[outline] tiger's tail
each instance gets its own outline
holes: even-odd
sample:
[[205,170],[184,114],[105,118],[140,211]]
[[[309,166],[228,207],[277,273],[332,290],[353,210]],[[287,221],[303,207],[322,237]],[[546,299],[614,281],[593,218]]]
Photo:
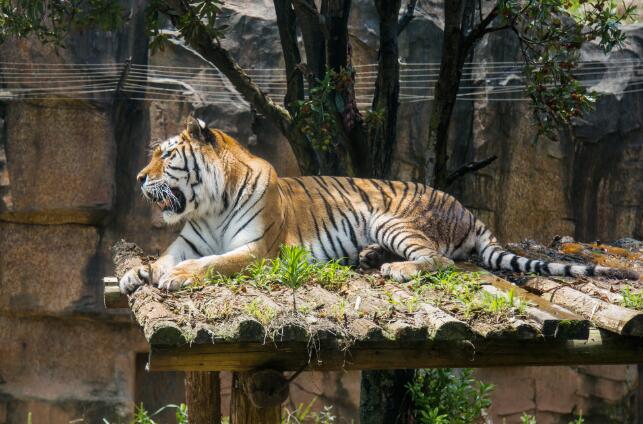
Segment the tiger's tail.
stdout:
[[589,277],[594,276],[601,276],[612,279],[631,280],[637,280],[641,277],[636,271],[593,265],[566,264],[532,259],[520,256],[510,252],[503,248],[479,219],[476,223],[476,235],[475,250],[482,259],[484,266],[493,270],[503,269],[516,272],[531,273],[547,276]]

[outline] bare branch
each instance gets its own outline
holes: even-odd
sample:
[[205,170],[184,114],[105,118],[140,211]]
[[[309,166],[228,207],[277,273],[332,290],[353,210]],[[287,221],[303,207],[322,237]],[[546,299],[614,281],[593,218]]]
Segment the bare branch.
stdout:
[[498,157],[494,155],[490,157],[481,161],[473,161],[466,164],[462,166],[453,172],[447,177],[446,182],[447,186],[451,184],[460,178],[467,174],[475,172],[489,165],[495,161]]
[[287,91],[284,100],[284,105],[288,108],[291,103],[295,101],[304,99],[304,92],[303,77],[301,72],[297,67],[301,60],[300,52],[297,44],[296,23],[296,19],[291,0],[274,0],[274,4],[282,49],[284,57],[286,71],[287,85]]

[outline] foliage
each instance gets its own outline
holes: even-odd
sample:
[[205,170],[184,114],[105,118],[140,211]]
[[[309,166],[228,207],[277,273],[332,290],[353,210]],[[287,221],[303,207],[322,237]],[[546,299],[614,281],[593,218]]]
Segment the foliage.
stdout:
[[490,395],[494,387],[492,384],[486,384],[473,378],[471,369],[454,370],[450,369],[425,369],[417,371],[415,378],[407,387],[412,398],[414,418],[418,424],[472,424],[480,422],[483,417],[484,410],[491,405]]
[[536,118],[541,132],[551,136],[556,126],[569,124],[576,118],[592,109],[597,97],[597,93],[588,91],[581,84],[574,72],[578,67],[581,46],[583,42],[597,41],[606,53],[624,44],[625,36],[619,25],[634,14],[636,7],[631,5],[620,11],[615,7],[613,0],[576,1],[564,0],[546,0],[525,2],[521,0],[500,0],[498,3],[499,25],[512,29],[519,39],[526,64],[523,71],[526,81],[526,91],[532,102]]
[[643,292],[633,292],[629,286],[627,286],[621,289],[621,294],[623,298],[620,304],[625,307],[634,309],[639,310],[643,310]]
[[[176,409],[175,416],[175,420],[176,424],[188,424],[188,416],[186,404],[175,405],[171,404],[166,405],[151,414],[147,411],[142,402],[140,405],[136,406],[134,416],[130,423],[131,424],[158,424],[153,418],[162,412],[167,409]],[[103,418],[103,423],[106,424],[111,424],[107,419]]]
[[150,47],[152,51],[161,50],[169,35],[162,30],[168,16],[172,18],[176,28],[187,43],[196,43],[203,38],[213,39],[218,42],[223,36],[227,25],[216,25],[216,17],[221,11],[223,0],[202,0],[191,2],[184,12],[177,11],[170,8],[166,0],[151,0],[145,11],[147,33],[150,38]]
[[310,90],[308,100],[300,100],[293,103],[295,127],[308,138],[315,148],[321,151],[331,151],[336,137],[339,130],[337,121],[335,115],[339,106],[343,106],[343,100],[340,93],[336,91],[336,84],[339,78],[339,74],[332,70],[327,70],[322,80],[318,80],[314,86]]
[[40,42],[52,44],[57,47],[63,46],[62,42],[70,30],[96,29],[109,30],[120,28],[124,22],[124,12],[118,3],[110,0],[51,0],[47,1],[31,0],[0,0],[0,43],[12,37],[20,37],[35,36]]

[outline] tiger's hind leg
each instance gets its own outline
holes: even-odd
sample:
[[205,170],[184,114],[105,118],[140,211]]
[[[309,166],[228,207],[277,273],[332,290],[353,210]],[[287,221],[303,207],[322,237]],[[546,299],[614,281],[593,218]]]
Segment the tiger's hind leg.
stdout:
[[372,233],[373,237],[384,249],[406,260],[399,262],[392,262],[384,263],[381,267],[382,275],[401,282],[410,280],[422,272],[446,268],[455,264],[452,260],[439,253],[437,244],[430,240],[422,232],[415,229],[411,223],[395,219],[383,219],[380,223],[376,223]]

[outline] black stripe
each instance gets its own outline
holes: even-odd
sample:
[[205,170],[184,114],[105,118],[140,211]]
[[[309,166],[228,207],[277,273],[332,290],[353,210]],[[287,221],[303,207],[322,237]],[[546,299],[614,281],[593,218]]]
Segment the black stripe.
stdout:
[[[248,242],[247,244],[253,243],[258,241],[265,237],[266,233],[271,229],[275,222],[276,221],[272,221],[270,225],[267,226],[261,235],[254,239]],[[270,248],[269,250],[266,252],[270,252]]]
[[184,236],[183,235],[179,235],[189,246],[199,257],[203,257],[204,255],[199,252],[195,245]]
[[323,252],[326,257],[325,259],[331,259],[332,257],[327,251],[322,239],[319,227],[317,220],[312,211],[311,212],[311,216],[313,219],[314,228],[316,233],[317,239],[319,242],[321,246]]
[[521,271],[518,262],[519,257],[516,255],[514,255],[511,260],[510,265],[512,269],[514,272],[518,272]]
[[564,266],[564,270],[565,276],[566,276],[570,277],[573,276],[571,272],[572,265],[566,265]]
[[590,276],[595,276],[596,266],[597,265],[593,265],[591,266],[587,266],[585,272],[586,275],[592,277]]
[[530,259],[529,258],[525,264],[525,272],[532,272],[532,265],[534,262],[534,260]]
[[192,229],[198,236],[203,242],[206,246],[208,245],[207,241],[204,238],[201,233],[197,229],[193,223],[192,221],[188,221]]
[[263,211],[264,207],[261,207],[261,208],[257,210],[257,212],[248,219],[234,234],[231,238],[233,238],[241,231],[251,222],[256,218],[259,213]]
[[502,251],[495,260],[495,269],[501,269],[500,267],[502,260],[502,258],[508,254],[507,252],[503,251]]

